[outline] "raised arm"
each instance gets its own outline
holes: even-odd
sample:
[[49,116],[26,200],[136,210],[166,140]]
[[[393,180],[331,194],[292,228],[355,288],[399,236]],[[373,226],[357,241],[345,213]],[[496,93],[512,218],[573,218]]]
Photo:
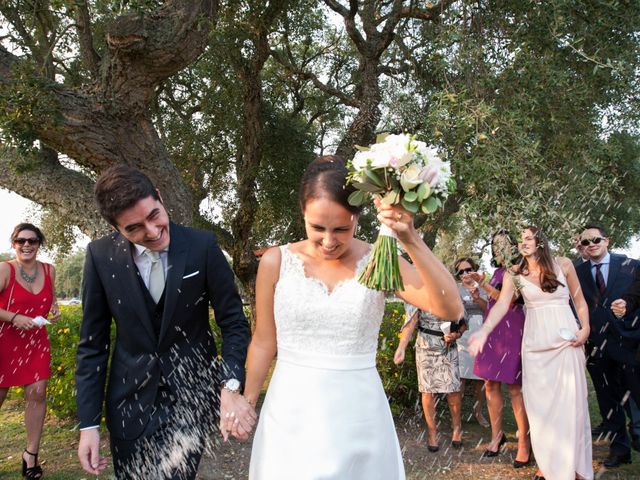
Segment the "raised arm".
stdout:
[[469,349],[469,353],[474,356],[481,352],[486,342],[488,336],[508,312],[512,299],[516,292],[516,289],[512,278],[509,272],[505,272],[502,289],[496,303],[490,311],[481,329],[471,336],[468,343]]
[[280,250],[276,247],[266,251],[261,258],[257,274],[256,285],[256,325],[248,352],[246,385],[244,395],[248,402],[255,407],[268,372],[276,353],[276,331],[274,315],[274,299],[275,287],[278,280],[281,260]]
[[401,207],[382,205],[377,198],[375,202],[379,212],[378,218],[381,222],[396,232],[398,239],[413,261],[413,266],[400,257],[400,268],[405,290],[395,292],[403,300],[444,320],[459,320],[464,314],[464,308],[454,279],[447,269],[426,245],[414,227],[412,214]]

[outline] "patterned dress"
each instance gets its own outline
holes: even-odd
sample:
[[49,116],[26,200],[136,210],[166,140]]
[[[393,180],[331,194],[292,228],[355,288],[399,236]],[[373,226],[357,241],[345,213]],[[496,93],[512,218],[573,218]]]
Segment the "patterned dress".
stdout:
[[[420,393],[448,393],[459,392],[461,385],[460,378],[458,348],[455,342],[445,343],[443,336],[433,333],[426,333],[427,329],[433,332],[442,332],[441,326],[445,321],[426,311],[418,310],[417,338],[415,345],[415,354],[418,379],[418,385]],[[408,320],[412,318],[417,308],[409,304],[405,304]]]

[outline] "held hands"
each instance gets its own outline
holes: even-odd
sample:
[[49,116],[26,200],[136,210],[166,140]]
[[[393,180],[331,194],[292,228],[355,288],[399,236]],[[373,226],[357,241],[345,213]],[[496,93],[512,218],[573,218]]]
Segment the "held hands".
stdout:
[[256,423],[257,415],[254,409],[240,393],[235,393],[222,388],[220,395],[220,418],[219,427],[224,440],[227,441],[230,433],[234,437],[240,440],[246,440]]
[[626,313],[626,301],[622,299],[618,299],[611,303],[611,309],[616,317],[620,318],[627,314]]
[[101,456],[99,450],[100,437],[98,428],[92,428],[90,429],[82,430],[80,433],[80,439],[78,447],[78,455],[82,468],[88,473],[92,475],[99,475],[106,467],[108,462],[106,458]]

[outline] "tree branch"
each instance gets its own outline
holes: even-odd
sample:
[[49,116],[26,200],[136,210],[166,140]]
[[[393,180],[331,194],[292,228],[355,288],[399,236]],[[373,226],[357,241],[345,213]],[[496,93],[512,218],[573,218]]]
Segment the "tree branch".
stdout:
[[[91,238],[96,238],[106,233],[110,229],[98,213],[93,202],[93,180],[79,172],[66,168],[57,161],[49,159],[45,156],[36,156],[25,158],[17,150],[3,147],[0,151],[0,186],[19,193],[20,195],[54,211],[58,215],[65,218],[68,223],[78,225],[83,232]],[[19,165],[25,165],[24,171],[17,170]]]
[[92,30],[91,29],[91,18],[87,1],[76,2],[76,27],[78,34],[80,53],[84,64],[94,80],[97,80],[99,75],[99,67],[101,59],[94,47]]
[[176,0],[169,2],[156,14],[148,16],[133,14],[118,17],[110,27],[106,38],[110,56],[105,59],[102,72],[102,88],[106,97],[142,111],[147,107],[157,85],[170,76],[176,73],[191,63],[204,51],[208,40],[209,24],[215,17],[219,0]]

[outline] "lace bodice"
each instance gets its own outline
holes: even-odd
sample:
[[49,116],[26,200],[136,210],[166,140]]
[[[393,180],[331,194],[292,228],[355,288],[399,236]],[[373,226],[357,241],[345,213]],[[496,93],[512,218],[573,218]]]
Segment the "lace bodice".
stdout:
[[357,278],[368,258],[367,254],[358,262],[355,277],[339,282],[330,293],[327,286],[318,279],[306,276],[302,259],[290,251],[288,245],[280,246],[281,254],[280,276],[275,288],[274,309],[278,348],[296,352],[329,355],[356,355],[376,352],[379,330],[384,312],[384,294],[367,288],[357,282]]

